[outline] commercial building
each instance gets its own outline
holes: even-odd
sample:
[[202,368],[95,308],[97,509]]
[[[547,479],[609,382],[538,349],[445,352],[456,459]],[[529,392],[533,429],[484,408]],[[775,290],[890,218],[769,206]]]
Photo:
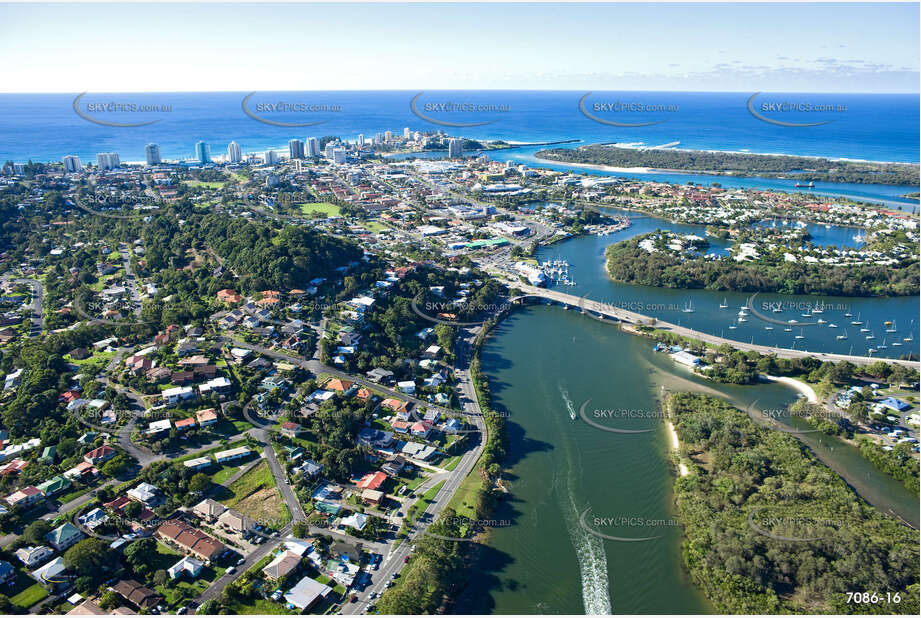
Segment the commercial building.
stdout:
[[157,165],[161,163],[161,159],[160,148],[158,144],[150,143],[145,146],[145,156],[147,165]]
[[64,166],[65,172],[70,173],[74,173],[82,171],[82,165],[79,157],[74,155],[67,155],[62,158],[62,162]]
[[202,164],[206,164],[211,162],[210,149],[209,145],[202,141],[198,141],[195,146],[195,158]]

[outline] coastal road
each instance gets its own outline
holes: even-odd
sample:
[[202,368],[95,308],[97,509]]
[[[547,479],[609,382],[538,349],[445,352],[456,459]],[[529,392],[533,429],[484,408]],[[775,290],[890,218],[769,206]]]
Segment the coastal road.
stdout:
[[796,358],[815,357],[822,360],[838,362],[847,361],[861,365],[867,365],[882,360],[889,363],[897,364],[916,369],[921,368],[921,364],[917,361],[827,353],[822,353],[766,346],[727,339],[666,322],[637,313],[615,307],[608,303],[604,303],[544,288],[532,286],[513,280],[504,280],[507,285],[522,292],[522,296],[534,296],[617,319],[631,324],[646,325],[718,346],[723,344],[727,344],[739,350],[754,351],[764,354],[773,354],[780,358]]
[[[36,279],[28,278],[14,278],[13,283],[20,285],[28,285],[32,291],[29,305],[31,309],[30,316],[32,324],[29,335],[31,337],[39,336],[44,328],[43,319],[43,302],[44,290],[42,282]],[[2,278],[3,283],[8,279],[8,275]]]
[[[419,534],[424,534],[425,523],[420,523],[423,519],[427,522],[435,521],[440,513],[446,508],[463,481],[473,470],[489,437],[469,371],[469,365],[472,358],[474,340],[481,327],[477,326],[461,330],[455,346],[455,373],[458,377],[460,390],[466,396],[465,411],[480,433],[470,434],[470,438],[478,442],[464,454],[454,470],[450,472],[433,500],[423,512],[418,515],[416,522],[404,541],[383,559],[378,571],[369,571],[371,582],[360,595],[358,603],[347,603],[342,606],[341,613],[347,615],[366,613],[371,593],[382,594],[385,590],[388,582],[406,565],[403,561],[412,553],[412,544]],[[423,495],[424,491],[417,490],[417,496]],[[433,484],[441,481],[439,477]]]

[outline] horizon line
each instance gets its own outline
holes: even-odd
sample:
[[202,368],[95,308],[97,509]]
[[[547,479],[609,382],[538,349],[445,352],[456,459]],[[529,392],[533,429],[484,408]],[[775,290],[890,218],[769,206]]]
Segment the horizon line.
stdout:
[[[85,90],[84,94],[209,94],[260,92],[283,93],[292,93],[315,92],[319,93],[338,92],[371,92],[378,93],[385,92],[402,93],[425,92],[449,92],[453,93],[474,92],[583,92],[618,92],[644,93],[649,92],[706,94],[728,94],[751,93],[756,91],[751,89],[725,90],[637,89],[604,89],[590,90],[574,88],[472,88],[454,89],[430,88],[357,89],[345,88],[321,89],[266,89],[188,90]],[[851,90],[829,91],[795,90],[769,90],[757,91],[766,94],[814,94],[883,95],[921,95],[921,89],[911,91],[857,91]],[[72,95],[81,93],[74,91],[0,91],[0,95]]]

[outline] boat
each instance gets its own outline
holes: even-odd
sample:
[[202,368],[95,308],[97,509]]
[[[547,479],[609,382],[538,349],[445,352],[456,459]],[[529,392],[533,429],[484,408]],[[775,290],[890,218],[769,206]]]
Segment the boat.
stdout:
[[738,313],[739,316],[746,316],[748,315],[747,310],[743,308],[744,309],[740,309],[740,310]]
[[738,322],[747,322],[747,320],[745,317],[741,316],[738,318]]
[[837,335],[836,338],[838,340],[845,340],[848,338],[847,335],[846,331],[841,335]]
[[860,326],[864,323],[860,320],[860,313],[858,313],[857,320],[852,321],[851,324],[856,326]]
[[794,184],[796,188],[814,188],[815,186],[814,182],[809,181],[811,182],[805,183],[798,182]]
[[865,327],[860,329],[860,332],[865,333],[871,332],[870,331],[870,329]]
[[894,322],[887,321],[883,324],[888,327],[885,331],[886,332],[891,333],[895,333],[897,329],[897,328]]
[[815,314],[820,314],[824,313],[824,303],[821,305],[817,306],[812,309],[812,313]]
[[792,327],[785,327],[784,330],[786,332],[792,332]]
[[732,325],[728,326],[729,329],[733,330],[737,328],[736,325]]
[[892,346],[901,347],[902,345],[902,343],[897,341],[895,341],[891,344]]
[[783,310],[779,307],[775,307],[772,311],[775,313],[782,313]]
[[858,232],[858,234],[856,234],[852,237],[854,241],[858,243],[859,244],[864,242],[866,238],[866,237],[862,232]]
[[802,328],[801,331],[802,332],[798,335],[795,335],[794,339],[805,339]]
[[884,336],[884,340],[883,343],[878,346],[878,349],[887,349],[888,347],[886,343],[886,339]]
[[852,315],[850,312],[846,312],[843,316],[849,318],[853,316]]
[[820,317],[817,321],[817,324],[824,324],[828,322],[821,318]]
[[801,314],[802,317],[810,318],[812,317],[812,313],[810,311],[806,311],[808,312]]
[[873,340],[875,339],[875,335],[871,334],[865,336],[865,339],[868,340]]
[[766,330],[770,331],[774,329],[773,328],[772,326],[766,326],[765,329]]
[[903,341],[908,342],[912,342],[913,340],[913,335],[909,335],[908,337],[904,338],[903,337]]
[[728,305],[725,298],[724,299],[724,300],[719,306],[720,309],[727,309],[728,307]]
[[828,328],[838,328],[837,324],[831,323],[828,326]]
[[693,313],[694,311],[693,306],[692,308],[692,303],[689,301],[681,311],[685,313]]

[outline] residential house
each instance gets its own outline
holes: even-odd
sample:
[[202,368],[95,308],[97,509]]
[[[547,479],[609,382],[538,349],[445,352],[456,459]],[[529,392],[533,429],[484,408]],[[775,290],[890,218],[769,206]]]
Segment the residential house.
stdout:
[[149,508],[152,508],[162,502],[162,495],[156,487],[146,482],[141,482],[138,486],[126,492],[127,496],[132,499],[143,504]]
[[116,452],[115,449],[107,445],[103,445],[84,454],[83,458],[85,462],[95,466],[106,462],[116,456]]
[[302,612],[310,609],[316,605],[319,601],[327,599],[332,591],[332,588],[309,577],[304,577],[290,590],[284,596],[285,601],[297,608]]
[[54,548],[60,552],[64,551],[84,538],[84,534],[79,529],[69,522],[65,522],[47,534],[45,537]]
[[297,423],[286,421],[281,424],[280,433],[290,438],[294,438],[298,435],[303,431],[302,427]]
[[218,416],[216,411],[213,407],[196,412],[196,417],[195,417],[199,426],[204,427],[210,426],[216,424],[218,420]]
[[215,560],[228,551],[226,545],[180,520],[170,520],[161,525],[156,532],[158,538],[183,550],[205,561]]
[[141,609],[148,610],[162,603],[163,598],[151,589],[147,588],[134,580],[121,580],[115,584],[112,588],[115,592],[131,603]]
[[215,461],[220,464],[230,461],[243,458],[247,456],[252,452],[250,448],[245,446],[235,448],[215,453]]
[[228,509],[220,514],[217,521],[219,526],[223,529],[229,532],[245,535],[256,529],[256,521],[232,509]]
[[178,562],[169,568],[167,572],[171,579],[175,579],[187,573],[192,579],[196,578],[204,566],[202,562],[186,555]]
[[11,506],[24,508],[32,505],[44,499],[42,492],[34,486],[27,486],[16,491],[5,498],[6,502]]
[[192,510],[195,515],[210,523],[215,522],[220,515],[228,509],[224,505],[209,498],[203,500],[194,506]]
[[32,568],[44,562],[53,555],[53,551],[49,547],[43,546],[29,546],[18,549],[15,553],[16,557],[28,568]]
[[296,570],[300,564],[301,560],[301,556],[293,552],[287,550],[279,553],[262,571],[264,576],[267,580],[278,582]]

